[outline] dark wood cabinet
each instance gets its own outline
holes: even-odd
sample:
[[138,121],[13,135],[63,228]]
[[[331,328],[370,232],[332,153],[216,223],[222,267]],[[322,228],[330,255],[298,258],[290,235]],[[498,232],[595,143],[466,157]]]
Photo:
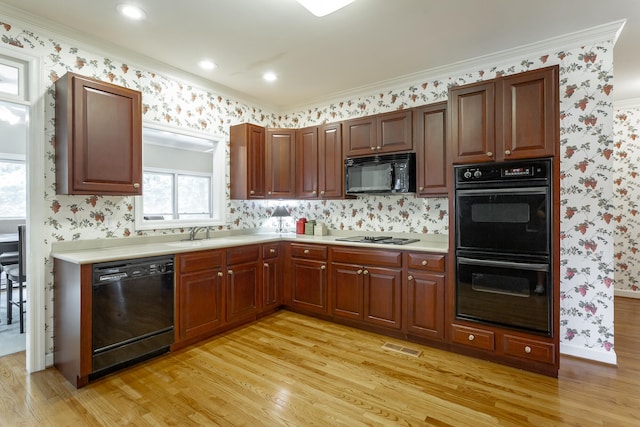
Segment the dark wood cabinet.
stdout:
[[349,120],[343,123],[343,132],[344,152],[346,157],[354,157],[379,154],[383,154],[404,151],[409,151],[413,150],[412,125],[412,110],[402,110]]
[[405,294],[406,325],[405,329],[407,334],[439,341],[444,340],[445,304],[445,255],[420,252],[410,252],[405,254],[408,271],[407,278],[407,286]]
[[447,103],[443,102],[416,108],[413,113],[414,121],[414,138],[416,150],[416,168],[417,174],[416,193],[420,196],[446,195],[449,191],[447,177],[449,163],[447,156]]
[[67,73],[55,82],[56,96],[56,193],[61,194],[98,195],[142,195],[142,105],[140,92],[72,73]]
[[327,266],[327,246],[320,245],[291,243],[289,248],[291,256],[289,276],[286,297],[286,304],[298,311],[324,314],[328,314],[327,297],[328,270]]
[[343,168],[341,123],[336,123],[315,127],[304,128],[298,131],[296,174],[297,178],[296,185],[296,194],[298,199],[334,199],[343,197]]
[[231,199],[261,199],[266,197],[265,182],[266,177],[265,170],[265,128],[251,124],[246,123],[230,127],[230,181]]
[[266,195],[267,198],[295,198],[296,192],[296,129],[274,129],[268,128],[266,131],[266,141],[265,145]]
[[226,321],[230,323],[243,321],[254,320],[260,308],[261,260],[261,245],[251,245],[231,248],[226,250],[227,268],[226,316]]
[[449,105],[452,158],[453,163],[470,163],[554,156],[559,140],[559,96],[558,67],[554,66],[478,83],[452,88],[449,94]]
[[343,318],[356,320],[379,326],[396,329],[401,329],[401,303],[402,253],[397,251],[386,251],[333,247],[331,256],[332,260],[330,275],[331,279],[332,311],[333,316]]
[[283,248],[281,243],[269,243],[263,245],[262,250],[263,267],[262,304],[261,312],[271,311],[277,309],[283,303],[283,287],[285,278],[284,269],[284,261]]
[[225,320],[224,288],[224,250],[210,250],[177,255],[175,262],[177,269],[176,273],[177,283],[176,304],[177,310],[176,343],[186,340],[210,335],[217,329],[224,325]]

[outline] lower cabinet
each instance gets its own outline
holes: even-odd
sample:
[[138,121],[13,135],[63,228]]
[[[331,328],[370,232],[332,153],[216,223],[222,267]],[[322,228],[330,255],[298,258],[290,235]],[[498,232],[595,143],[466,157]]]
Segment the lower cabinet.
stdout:
[[283,244],[278,243],[263,244],[262,253],[263,264],[262,279],[262,312],[268,312],[276,309],[283,303],[283,288],[285,279],[284,268]]
[[261,268],[260,264],[261,254],[261,245],[252,245],[250,246],[243,246],[227,249],[227,281],[226,304],[226,319],[228,323],[239,322],[245,320],[254,320],[260,308],[260,298]]
[[290,243],[290,249],[291,257],[290,270],[286,295],[286,304],[294,309],[313,313],[328,314],[327,301],[327,246],[321,245]]
[[177,289],[176,297],[177,313],[176,343],[186,340],[210,334],[225,323],[225,307],[223,294],[225,279],[223,271],[225,254],[224,250],[210,250],[176,255],[175,263],[176,267]]
[[331,256],[332,261],[330,275],[331,279],[332,313],[334,317],[361,321],[371,324],[396,329],[401,329],[401,309],[402,253],[396,251],[370,250],[334,247]]
[[422,253],[405,253],[408,271],[405,298],[406,315],[405,320],[405,330],[407,334],[439,341],[444,340],[445,304],[445,255]]

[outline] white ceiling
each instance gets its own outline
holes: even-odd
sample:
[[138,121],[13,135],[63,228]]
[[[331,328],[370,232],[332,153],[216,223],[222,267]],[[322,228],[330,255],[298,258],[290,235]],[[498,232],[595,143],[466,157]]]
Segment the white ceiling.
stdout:
[[[195,82],[202,82],[224,94],[235,95],[279,111],[286,111],[365,86],[381,85],[394,79],[567,34],[623,19],[628,20],[614,50],[615,71],[614,96],[616,101],[640,98],[640,0],[358,0],[341,10],[321,18],[315,17],[294,0],[130,0],[147,11],[147,19],[140,22],[125,21],[116,11],[116,5],[126,0],[1,0],[0,12],[99,48],[104,51],[136,62],[139,66],[152,65],[175,76],[191,78]],[[197,64],[203,58],[212,59],[219,67],[212,71],[202,71]],[[261,74],[268,70],[276,72],[280,79],[273,83],[262,81]]]

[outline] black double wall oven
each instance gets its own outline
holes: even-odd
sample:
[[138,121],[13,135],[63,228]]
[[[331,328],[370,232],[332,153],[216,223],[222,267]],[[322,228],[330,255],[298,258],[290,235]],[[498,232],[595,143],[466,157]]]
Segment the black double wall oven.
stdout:
[[455,201],[456,283],[455,308],[456,318],[550,336],[552,332],[553,287],[552,248],[552,159],[539,159],[522,161],[456,166],[454,170]]

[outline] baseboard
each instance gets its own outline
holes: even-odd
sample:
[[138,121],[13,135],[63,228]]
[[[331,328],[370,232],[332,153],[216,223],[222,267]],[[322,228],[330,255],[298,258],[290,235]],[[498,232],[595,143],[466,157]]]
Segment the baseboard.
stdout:
[[640,291],[636,291],[624,290],[614,289],[614,296],[616,296],[630,298],[640,299]]
[[577,347],[569,344],[560,343],[560,353],[564,355],[581,358],[604,363],[613,365],[617,365],[617,355],[613,349],[608,352],[581,347]]

